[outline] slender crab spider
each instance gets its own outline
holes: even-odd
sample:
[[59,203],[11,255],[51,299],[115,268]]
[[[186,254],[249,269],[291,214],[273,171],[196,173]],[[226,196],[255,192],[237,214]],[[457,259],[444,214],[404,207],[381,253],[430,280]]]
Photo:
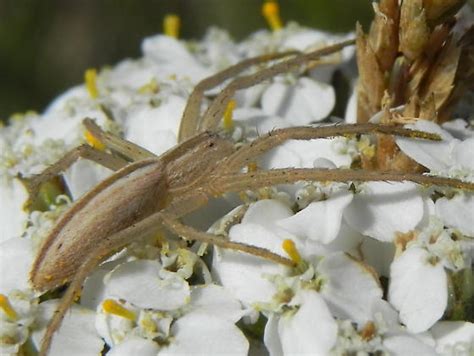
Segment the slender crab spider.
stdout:
[[[291,267],[295,264],[289,259],[261,248],[229,241],[182,224],[179,219],[205,205],[211,197],[217,197],[227,192],[233,192],[298,181],[411,181],[421,184],[442,185],[474,191],[474,184],[453,179],[415,174],[341,169],[299,169],[293,168],[248,172],[242,169],[259,156],[289,139],[303,140],[336,136],[375,133],[433,140],[440,140],[438,135],[391,126],[373,124],[341,125],[322,127],[297,127],[275,130],[239,148],[219,134],[218,125],[227,104],[236,90],[247,88],[281,73],[296,69],[317,58],[337,51],[354,42],[347,41],[306,54],[290,52],[248,59],[200,82],[189,98],[183,117],[179,133],[179,144],[159,157],[132,143],[103,131],[90,119],[85,119],[84,124],[90,134],[108,149],[103,151],[85,144],[73,150],[32,180],[30,191],[32,199],[42,184],[60,173],[80,157],[87,158],[116,171],[77,201],[63,214],[45,240],[34,262],[31,272],[31,282],[37,291],[46,291],[70,283],[43,338],[40,354],[45,355],[66,311],[78,295],[85,279],[100,262],[136,239],[156,232],[161,226],[182,237],[248,253]],[[210,104],[204,115],[199,115],[204,91],[234,77],[253,65],[288,57],[253,74],[236,77]]]

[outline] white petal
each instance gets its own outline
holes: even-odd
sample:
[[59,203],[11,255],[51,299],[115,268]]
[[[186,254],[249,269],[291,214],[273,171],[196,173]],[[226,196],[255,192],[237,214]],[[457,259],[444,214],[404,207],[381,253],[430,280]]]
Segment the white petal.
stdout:
[[283,352],[284,355],[297,354],[305,354],[326,355],[329,351],[336,343],[338,327],[323,299],[316,291],[304,291],[297,294],[298,298],[294,297],[294,302],[300,304],[300,308],[295,314],[281,317],[278,326]]
[[264,337],[264,344],[268,351],[271,356],[283,356],[282,344],[281,343],[280,336],[278,331],[278,327],[280,316],[272,312],[268,318],[267,322],[265,326]]
[[305,30],[291,35],[283,41],[281,45],[283,49],[304,51],[317,45],[321,46],[327,42],[330,37],[328,33],[316,30]]
[[351,165],[352,159],[348,153],[337,152],[337,144],[341,139],[335,139],[318,139],[305,141],[301,140],[291,140],[284,143],[263,156],[262,160],[264,168],[285,168],[289,167],[302,168],[313,168],[315,160],[323,158],[329,160],[338,167],[346,167]]
[[408,334],[395,334],[388,337],[386,337],[382,344],[387,348],[391,355],[398,356],[414,355],[419,356],[435,356],[436,354],[435,350],[431,346],[427,345],[413,336]]
[[462,355],[471,355],[474,350],[474,324],[470,322],[458,321],[440,321],[433,326],[430,331],[436,341],[436,348],[438,353],[445,355],[451,354]]
[[14,289],[25,290],[30,288],[29,281],[29,275],[32,263],[35,257],[33,249],[33,245],[31,240],[23,238],[16,237],[5,241],[0,244],[0,293],[7,294]]
[[[104,346],[104,342],[97,333],[94,326],[95,316],[95,312],[88,309],[73,305],[65,315],[59,330],[55,333],[52,342],[48,355],[56,355],[60,356],[65,354],[70,355],[96,355],[100,353]],[[47,322],[52,316],[58,305],[58,300],[49,300],[39,305],[40,313],[39,324],[40,330],[33,333],[33,340],[36,346],[38,347],[46,329]]]
[[283,168],[292,167],[303,167],[302,158],[299,153],[294,150],[288,146],[288,142],[286,142],[281,145],[270,151],[262,156],[260,160],[261,164],[264,168],[271,169]]
[[357,90],[353,90],[348,102],[345,113],[344,119],[345,123],[357,123]]
[[440,171],[446,169],[452,164],[451,157],[451,151],[454,144],[457,141],[446,131],[434,123],[423,120],[419,120],[413,125],[406,125],[407,128],[415,129],[439,134],[444,139],[441,142],[415,139],[398,137],[395,140],[400,149],[406,154],[417,162],[433,171]]
[[237,106],[241,108],[242,107],[252,107],[257,105],[264,91],[268,85],[267,83],[262,83],[253,86],[245,90],[240,90],[235,93],[235,98],[237,102]]
[[211,315],[234,322],[236,322],[243,316],[244,312],[239,301],[233,297],[231,293],[226,289],[220,286],[211,284],[212,285],[200,286],[193,286],[191,290],[191,300],[190,305],[192,309],[191,313],[201,313]]
[[200,64],[189,52],[183,43],[169,36],[163,35],[157,35],[145,39],[142,44],[142,49],[144,56],[156,61],[157,67],[157,76],[160,78],[165,79],[173,75],[180,77],[190,78],[194,83],[211,74],[209,69],[207,69]]
[[337,317],[343,319],[349,319],[361,324],[371,319],[371,306],[374,300],[382,298],[383,292],[374,273],[368,267],[343,253],[336,253],[322,259],[317,268],[317,272],[323,279],[323,284],[320,292],[326,301],[333,314]]
[[462,119],[455,119],[446,122],[442,124],[443,129],[447,131],[453,136],[458,139],[463,140],[474,137],[474,132],[473,130],[469,128],[469,124],[466,120]]
[[149,356],[156,356],[160,349],[158,345],[154,342],[150,340],[134,336],[131,336],[125,340],[121,343],[111,348],[107,354],[109,356],[128,356],[132,355]]
[[422,197],[415,184],[410,182],[406,182],[402,183],[398,182],[371,182],[365,184],[363,192],[356,194],[352,203],[345,210],[344,216],[349,225],[361,233],[375,238],[382,241],[392,241],[394,237],[395,232],[407,232],[416,227],[423,217],[423,212],[424,206]]
[[434,265],[429,262],[430,255],[426,250],[416,247],[412,247],[407,250],[392,263],[390,277],[391,275],[389,290],[389,301],[400,313],[400,319],[407,327],[412,332],[421,332],[426,330],[442,317],[447,305],[447,277],[441,262]]
[[281,202],[277,200],[271,199],[263,199],[251,204],[242,220],[242,224],[257,224],[271,229],[271,228],[275,227],[275,223],[280,219],[284,219],[293,215],[292,210],[288,206]]
[[161,310],[171,310],[176,309],[186,304],[189,299],[190,291],[187,282],[177,275],[171,276],[167,274],[168,278],[160,279],[160,265],[157,261],[143,260],[137,260],[122,264],[112,272],[106,286],[106,295],[112,297],[121,298],[139,307]]
[[81,294],[80,304],[83,306],[93,310],[96,310],[103,300],[106,299],[106,287],[104,282],[104,278],[119,264],[124,262],[121,260],[116,260],[114,261],[106,262],[97,267],[92,274],[88,277],[84,283]]
[[376,270],[379,275],[383,276],[388,277],[390,273],[390,266],[393,260],[395,253],[395,244],[386,242],[367,237],[366,236],[359,246],[360,250],[362,253],[364,262],[368,264]]
[[437,200],[435,204],[437,214],[446,226],[458,229],[465,235],[474,237],[474,194],[465,193],[463,194],[459,194],[450,199],[444,197]]
[[155,108],[146,108],[133,115],[128,118],[124,128],[125,132],[125,138],[133,142],[158,155],[175,145],[177,141],[177,135],[179,127],[179,123],[186,103],[184,99],[178,96],[172,95],[165,100],[161,105]]
[[44,111],[42,115],[49,115],[55,112],[62,111],[65,107],[70,99],[74,98],[85,99],[89,98],[89,95],[84,85],[78,85],[68,89],[64,92],[59,95],[55,98],[53,100],[47,107]]
[[454,146],[452,154],[457,164],[465,169],[469,170],[474,171],[474,138],[470,138],[458,143]]
[[100,182],[113,173],[112,171],[94,162],[85,159],[81,159],[76,162],[68,169],[65,171],[64,176],[68,189],[72,196],[73,200],[76,200],[93,187]]
[[349,192],[341,192],[341,193],[330,197],[327,200],[314,202],[293,216],[278,221],[278,225],[288,231],[300,237],[307,238],[324,243],[328,243],[334,240],[338,234],[340,230],[343,212],[346,206],[352,201],[353,195]]
[[306,125],[314,121],[320,121],[329,115],[333,108],[335,103],[335,93],[333,87],[327,84],[313,80],[309,78],[299,78],[296,85],[289,85],[284,83],[276,82],[269,86],[262,96],[262,107],[265,112],[271,115],[277,115],[285,118],[294,125]]
[[215,316],[196,314],[191,313],[177,320],[173,325],[171,331],[174,339],[168,347],[162,349],[158,355],[162,356],[169,355],[217,355],[221,354],[234,355],[247,355],[249,345],[247,340],[239,329],[233,323]]
[[[215,249],[213,261],[213,273],[216,279],[238,299],[249,304],[256,302],[270,301],[276,291],[274,284],[264,277],[265,275],[280,274],[282,270],[282,267],[272,262],[266,261],[258,257],[223,249]],[[229,235],[231,240],[269,249],[274,252],[284,256],[281,245],[284,239],[260,225],[247,223],[236,225],[230,229]]]
[[14,237],[20,237],[26,226],[28,216],[27,212],[22,208],[28,197],[28,193],[24,185],[17,179],[8,180],[3,177],[0,177],[0,243]]

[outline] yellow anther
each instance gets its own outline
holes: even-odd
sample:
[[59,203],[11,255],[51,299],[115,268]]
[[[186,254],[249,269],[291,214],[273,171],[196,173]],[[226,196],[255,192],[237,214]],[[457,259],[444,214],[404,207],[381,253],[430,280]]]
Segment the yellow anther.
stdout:
[[92,99],[96,99],[98,97],[97,78],[97,73],[96,69],[92,68],[85,70],[85,72],[84,77],[87,91]]
[[224,115],[223,125],[224,129],[228,131],[232,130],[234,126],[233,117],[233,112],[236,106],[236,101],[232,98],[227,105]]
[[90,132],[89,131],[85,131],[84,136],[85,139],[89,144],[90,145],[96,149],[99,150],[104,151],[106,146],[96,137]]
[[266,20],[270,28],[274,31],[280,30],[283,26],[280,15],[279,6],[277,2],[272,0],[268,1],[266,1],[262,6],[262,13]]
[[368,341],[374,338],[375,335],[376,337],[376,333],[377,331],[375,323],[372,321],[368,321],[363,327],[361,331],[359,333],[361,337],[364,341]]
[[102,309],[103,307],[104,312],[122,317],[131,320],[135,320],[136,316],[135,312],[132,311],[127,309],[120,304],[114,300],[110,299],[106,299],[102,304]]
[[180,24],[180,17],[175,14],[169,14],[164,17],[163,24],[163,31],[165,35],[175,38],[179,38]]
[[157,80],[154,78],[153,78],[146,84],[145,84],[138,89],[139,94],[156,93],[159,91],[159,88]]
[[302,260],[301,256],[298,251],[293,240],[289,239],[285,239],[282,244],[282,247],[287,254],[290,258],[296,265],[300,264]]
[[250,172],[256,172],[258,168],[257,163],[255,162],[250,162],[247,166],[247,171]]
[[0,308],[10,320],[14,321],[18,319],[18,316],[16,312],[11,305],[8,299],[8,297],[3,294],[0,294]]

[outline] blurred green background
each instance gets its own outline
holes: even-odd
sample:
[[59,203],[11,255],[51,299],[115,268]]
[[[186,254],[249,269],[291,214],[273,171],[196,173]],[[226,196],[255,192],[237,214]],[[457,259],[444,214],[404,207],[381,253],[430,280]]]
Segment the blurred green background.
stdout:
[[[124,58],[140,56],[140,43],[143,38],[161,31],[163,15],[172,12],[179,14],[182,20],[182,38],[202,38],[207,26],[214,25],[227,29],[235,39],[242,39],[255,30],[267,26],[259,11],[263,0],[150,0],[146,1],[132,0],[0,0],[0,118],[7,119],[12,113],[30,110],[42,111],[53,98],[66,89],[82,81],[84,70],[90,67],[99,67],[115,63]],[[332,31],[352,31],[357,20],[366,26],[372,17],[371,0],[279,0],[283,21],[294,20],[304,25]]]

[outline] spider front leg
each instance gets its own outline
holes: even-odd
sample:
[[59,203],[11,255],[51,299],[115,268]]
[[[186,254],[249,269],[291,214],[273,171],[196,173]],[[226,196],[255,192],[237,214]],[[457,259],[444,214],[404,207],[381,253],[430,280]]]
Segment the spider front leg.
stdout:
[[31,206],[37,197],[42,186],[53,179],[58,176],[80,158],[86,159],[97,163],[114,171],[126,166],[129,162],[121,158],[112,155],[103,151],[94,148],[86,144],[84,144],[66,153],[61,159],[53,164],[37,175],[21,179],[25,182],[29,195],[29,199],[26,205]]
[[[108,133],[104,132],[93,120],[86,118],[83,123],[87,130],[86,136],[93,145],[84,144],[69,151],[59,160],[47,168],[39,174],[28,178],[23,178],[28,189],[30,198],[26,206],[31,206],[43,184],[58,176],[76,162],[80,158],[86,159],[94,162],[113,171],[116,171],[126,166],[131,162],[156,156],[142,148],[130,142]],[[105,149],[109,149],[112,153],[108,153]]]

